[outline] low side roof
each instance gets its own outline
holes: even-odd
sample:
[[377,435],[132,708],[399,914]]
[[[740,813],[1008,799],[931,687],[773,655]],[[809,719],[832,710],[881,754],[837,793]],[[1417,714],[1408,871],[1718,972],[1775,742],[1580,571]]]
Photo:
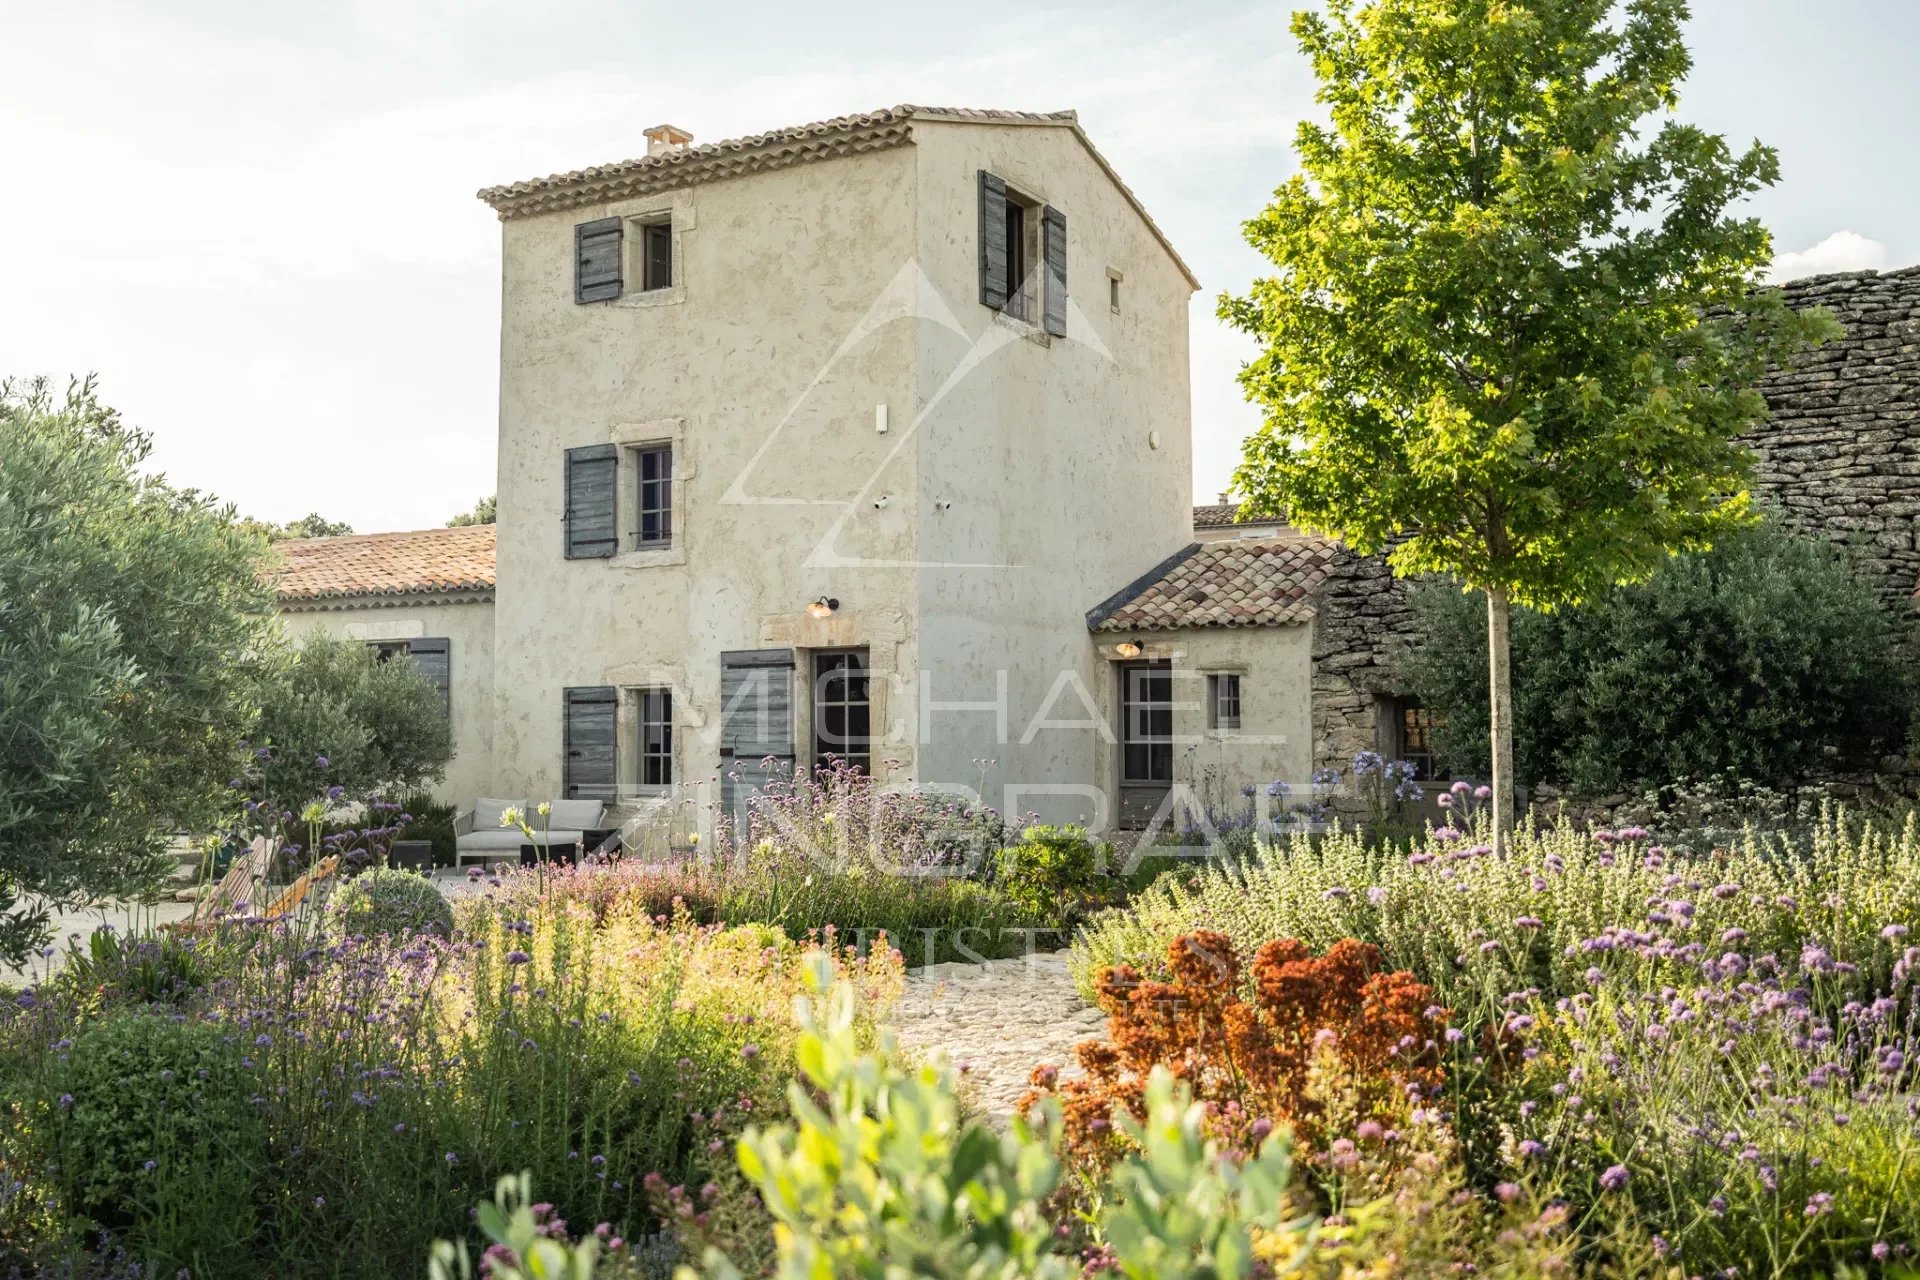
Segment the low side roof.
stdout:
[[1330,538],[1300,536],[1190,544],[1088,613],[1089,629],[1098,632],[1272,626],[1306,622],[1314,616],[1314,594],[1324,582],[1339,544]]
[[283,603],[361,596],[424,596],[492,590],[495,582],[496,526],[482,525],[450,528],[283,541],[274,546],[282,560],[274,576],[277,595]]

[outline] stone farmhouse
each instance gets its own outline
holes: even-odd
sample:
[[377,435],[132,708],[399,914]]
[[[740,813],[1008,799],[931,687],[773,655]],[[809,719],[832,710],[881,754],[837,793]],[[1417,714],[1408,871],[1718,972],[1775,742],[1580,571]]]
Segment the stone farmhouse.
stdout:
[[[650,129],[644,158],[482,190],[503,224],[498,525],[284,543],[281,606],[290,633],[325,628],[418,662],[445,690],[457,751],[442,797],[589,798],[640,808],[671,797],[737,808],[769,772],[845,760],[888,782],[967,788],[999,808],[1110,828],[1283,779],[1302,792],[1313,768],[1371,746],[1437,773],[1419,707],[1395,695],[1390,657],[1408,635],[1406,606],[1383,564],[1273,522],[1238,523],[1231,503],[1192,507],[1187,305],[1199,282],[1071,114],[898,107],[701,146],[671,125]],[[1849,337],[1777,374],[1767,389],[1776,417],[1757,439],[1762,489],[1796,522],[1858,542],[1864,564],[1903,605],[1920,568],[1920,274],[1827,277],[1790,286],[1795,298],[1836,308]]]

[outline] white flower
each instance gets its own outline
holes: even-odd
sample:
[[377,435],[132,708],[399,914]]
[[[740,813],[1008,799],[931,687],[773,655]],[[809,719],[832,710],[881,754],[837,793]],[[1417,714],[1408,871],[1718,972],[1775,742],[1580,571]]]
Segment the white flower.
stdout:
[[509,806],[501,813],[500,822],[500,827],[514,827],[520,825],[522,817],[521,811],[516,807]]
[[537,806],[537,812],[539,816],[546,817],[550,815],[552,806],[550,802],[543,802]]

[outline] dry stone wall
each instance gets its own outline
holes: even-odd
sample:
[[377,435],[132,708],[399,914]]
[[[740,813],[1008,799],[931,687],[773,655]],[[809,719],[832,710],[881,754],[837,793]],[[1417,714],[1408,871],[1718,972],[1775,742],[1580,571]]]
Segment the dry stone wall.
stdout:
[[1920,568],[1920,354],[1920,267],[1885,273],[1860,272],[1810,278],[1784,286],[1795,307],[1825,307],[1845,326],[1845,336],[1796,357],[1787,368],[1771,372],[1761,385],[1772,413],[1768,422],[1746,438],[1757,455],[1753,489],[1757,500],[1779,513],[1792,528],[1842,543],[1890,607],[1909,610]]

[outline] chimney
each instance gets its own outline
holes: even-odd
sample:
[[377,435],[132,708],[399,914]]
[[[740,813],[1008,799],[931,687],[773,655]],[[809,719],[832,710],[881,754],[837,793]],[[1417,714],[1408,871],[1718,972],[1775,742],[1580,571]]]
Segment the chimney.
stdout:
[[647,141],[649,158],[659,157],[684,148],[692,142],[693,134],[679,127],[671,124],[661,124],[644,130]]
[[1231,491],[1221,491],[1218,496],[1218,505],[1238,505],[1233,502]]

